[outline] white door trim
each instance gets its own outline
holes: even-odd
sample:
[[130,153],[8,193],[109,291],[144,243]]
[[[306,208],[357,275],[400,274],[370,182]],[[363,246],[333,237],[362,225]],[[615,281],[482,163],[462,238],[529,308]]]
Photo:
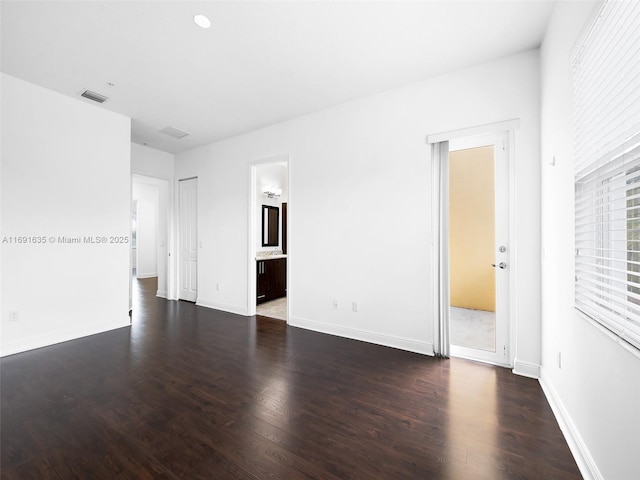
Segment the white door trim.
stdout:
[[520,119],[513,119],[504,121],[478,126],[455,130],[432,134],[427,136],[427,144],[433,144],[445,141],[450,141],[462,138],[473,137],[473,136],[513,131],[520,126]]
[[[248,277],[247,300],[247,315],[252,316],[256,314],[256,297],[257,293],[256,278],[256,239],[258,235],[256,224],[257,220],[257,214],[255,206],[257,202],[257,189],[256,168],[261,165],[267,164],[287,162],[287,196],[288,224],[290,223],[291,209],[291,183],[290,154],[279,154],[254,161],[248,163],[249,170],[248,221],[248,257],[247,273]],[[289,235],[287,238],[287,272],[286,276],[287,282],[287,323],[289,323],[291,306],[290,261],[291,243]]]
[[448,261],[449,255],[449,231],[447,227],[449,221],[448,217],[449,203],[448,195],[442,195],[441,192],[448,191],[444,183],[448,181],[448,170],[449,142],[445,140],[431,145],[432,151],[432,199],[433,211],[432,236],[433,240],[432,247],[433,282],[434,328],[433,338],[434,354],[447,359],[450,355],[449,316],[449,288],[442,288],[449,283]]
[[[449,311],[449,282],[448,269],[440,266],[444,264],[448,265],[448,231],[443,233],[443,220],[449,220],[442,214],[443,204],[443,181],[441,167],[444,142],[468,137],[491,134],[504,134],[506,138],[506,151],[508,155],[509,197],[509,235],[508,264],[510,268],[509,274],[507,355],[505,361],[498,364],[505,366],[513,367],[515,352],[517,320],[517,266],[515,262],[518,243],[516,235],[517,218],[515,213],[516,195],[515,129],[521,124],[519,118],[502,122],[435,134],[427,136],[427,141],[431,146],[432,178],[432,220],[433,224],[432,239],[432,284],[434,293],[433,298],[432,317],[434,321],[434,349],[437,355],[448,356],[449,352],[445,349],[437,350],[439,338],[443,339],[442,330],[446,331],[446,337],[448,341],[448,316],[443,315],[443,311]],[[446,160],[448,161],[449,144],[446,144]],[[457,150],[462,140],[457,140]]]

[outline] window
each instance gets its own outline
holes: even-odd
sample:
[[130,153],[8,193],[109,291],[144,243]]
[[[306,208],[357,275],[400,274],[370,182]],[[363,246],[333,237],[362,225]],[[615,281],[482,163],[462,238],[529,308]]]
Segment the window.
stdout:
[[640,350],[640,2],[609,1],[605,2],[593,26],[586,36],[573,62],[576,134],[575,143],[576,168],[575,173],[575,245],[576,249],[575,304],[578,309],[603,325],[628,343]]

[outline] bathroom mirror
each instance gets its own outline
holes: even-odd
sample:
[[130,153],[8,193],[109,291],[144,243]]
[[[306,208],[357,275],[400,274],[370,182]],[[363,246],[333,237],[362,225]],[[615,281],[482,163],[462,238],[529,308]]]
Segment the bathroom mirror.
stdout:
[[277,247],[279,244],[279,208],[274,206],[262,205],[262,247]]

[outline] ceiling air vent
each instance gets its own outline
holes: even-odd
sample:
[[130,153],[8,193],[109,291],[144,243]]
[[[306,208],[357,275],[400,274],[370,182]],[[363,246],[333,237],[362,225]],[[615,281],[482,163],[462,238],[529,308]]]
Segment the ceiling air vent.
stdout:
[[189,135],[190,134],[174,127],[168,126],[167,127],[160,129],[159,132],[173,137],[176,138],[180,139]]
[[88,90],[85,90],[80,93],[80,96],[99,103],[104,103],[107,99],[108,101],[108,97],[104,96],[92,91]]

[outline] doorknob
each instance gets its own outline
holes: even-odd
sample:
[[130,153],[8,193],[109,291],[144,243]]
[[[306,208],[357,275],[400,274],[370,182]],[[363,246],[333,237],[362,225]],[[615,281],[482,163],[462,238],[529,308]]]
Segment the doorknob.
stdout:
[[498,265],[494,264],[490,264],[494,267],[496,267],[496,266],[502,269],[505,269],[506,267],[506,263],[504,262],[500,262]]

